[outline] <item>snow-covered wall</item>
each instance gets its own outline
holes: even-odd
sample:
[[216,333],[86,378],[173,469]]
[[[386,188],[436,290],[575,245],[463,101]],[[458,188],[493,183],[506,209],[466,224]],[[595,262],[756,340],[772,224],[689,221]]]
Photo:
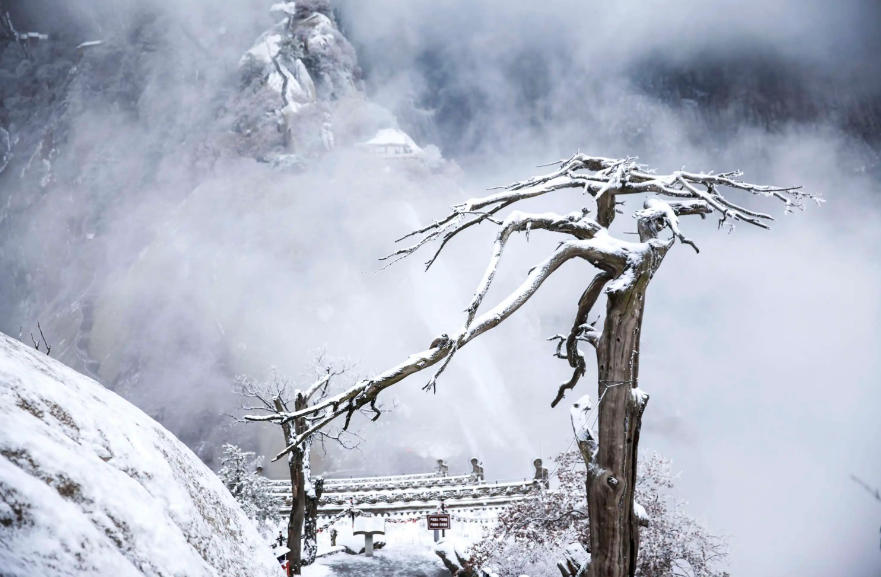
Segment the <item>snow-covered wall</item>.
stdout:
[[271,552],[217,477],[181,442],[142,411],[90,379],[14,339],[0,334],[0,574],[5,577],[60,576],[241,576],[258,577],[283,574]]

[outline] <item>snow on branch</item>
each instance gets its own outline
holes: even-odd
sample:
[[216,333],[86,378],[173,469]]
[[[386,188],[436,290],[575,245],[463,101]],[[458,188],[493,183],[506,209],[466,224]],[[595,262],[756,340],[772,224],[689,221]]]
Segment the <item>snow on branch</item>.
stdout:
[[[239,422],[260,422],[277,424],[286,427],[286,442],[290,443],[292,437],[296,436],[294,427],[287,427],[294,419],[291,408],[308,407],[310,402],[320,403],[328,397],[333,378],[346,374],[352,369],[353,364],[327,359],[324,350],[313,352],[313,367],[319,378],[303,390],[296,388],[292,380],[278,375],[273,368],[269,381],[262,382],[244,375],[236,377],[234,392],[250,402],[241,404],[239,410],[250,413],[235,419]],[[326,441],[334,441],[347,449],[357,448],[361,437],[348,430],[348,421],[342,430],[325,428],[331,422],[325,421],[316,424],[316,419],[305,418],[309,431],[298,436],[299,444],[304,445],[316,437],[322,444]],[[380,410],[374,403],[370,408],[376,412]]]
[[823,202],[818,194],[804,192],[800,186],[781,187],[751,184],[737,179],[742,173],[738,171],[719,173],[694,173],[681,170],[665,175],[657,175],[636,162],[636,158],[614,159],[587,156],[579,153],[567,160],[558,161],[559,168],[553,172],[500,187],[500,191],[484,197],[474,198],[453,206],[447,216],[400,238],[397,242],[416,237],[417,242],[380,259],[390,261],[387,266],[412,254],[424,245],[441,238],[441,244],[434,256],[425,264],[427,268],[431,266],[447,242],[458,233],[485,220],[489,220],[502,209],[522,200],[533,198],[561,189],[576,188],[599,199],[605,195],[624,195],[648,193],[682,199],[702,200],[711,208],[706,212],[720,212],[719,226],[733,226],[733,221],[742,221],[767,229],[774,218],[767,214],[752,211],[727,199],[720,191],[725,188],[748,192],[754,195],[775,198],[783,202],[787,213],[797,209],[803,210],[805,199]]
[[[444,334],[435,339],[428,350],[410,356],[405,362],[375,377],[361,381],[346,391],[299,411],[265,416],[257,416],[248,419],[284,422],[308,415],[314,423],[273,460],[279,459],[291,451],[313,433],[340,416],[349,415],[363,407],[374,403],[379,393],[409,376],[436,364],[475,338],[493,328],[509,317],[531,298],[545,281],[563,264],[574,258],[582,258],[618,277],[628,265],[632,244],[614,239],[599,227],[591,227],[584,223],[573,222],[572,216],[524,215],[524,220],[536,223],[536,228],[584,232],[591,230],[598,231],[593,238],[567,241],[561,244],[552,255],[531,270],[524,282],[500,303],[465,326],[453,337]],[[436,374],[425,388],[432,388],[439,373]]]

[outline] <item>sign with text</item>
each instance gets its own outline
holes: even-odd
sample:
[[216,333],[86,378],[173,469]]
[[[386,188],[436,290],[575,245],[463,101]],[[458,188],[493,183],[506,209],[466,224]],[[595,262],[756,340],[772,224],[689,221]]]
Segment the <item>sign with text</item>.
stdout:
[[450,515],[446,514],[429,514],[427,517],[429,530],[447,530],[451,528],[450,523]]

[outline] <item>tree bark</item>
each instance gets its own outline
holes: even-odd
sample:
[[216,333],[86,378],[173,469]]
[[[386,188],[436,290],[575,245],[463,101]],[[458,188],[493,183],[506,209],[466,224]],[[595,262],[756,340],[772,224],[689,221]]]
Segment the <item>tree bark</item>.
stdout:
[[628,273],[634,276],[625,286],[610,286],[604,329],[597,346],[598,386],[598,448],[589,456],[587,483],[591,554],[590,577],[632,577],[635,573],[639,543],[638,524],[633,508],[638,446],[641,418],[649,397],[637,387],[640,338],[646,289],[665,252],[644,242],[645,251],[641,258],[631,260]]
[[306,544],[306,556],[303,560],[303,565],[310,565],[314,562],[317,552],[317,529],[318,507],[323,491],[323,479],[320,477],[311,479],[313,490],[311,496],[308,492],[305,496],[305,512],[304,541]]
[[[303,465],[304,451],[301,447],[297,447],[288,455],[289,473],[290,471],[292,500],[288,524],[288,535],[287,546],[290,551],[288,555],[288,575],[300,575],[302,564],[302,537],[305,513],[305,504],[304,487],[305,483]],[[289,443],[306,429],[305,417],[300,417],[290,423],[283,424],[283,430],[287,444]],[[304,398],[298,393],[295,403],[295,410],[302,410],[307,406]],[[280,411],[286,411],[279,399],[274,400],[276,409]]]

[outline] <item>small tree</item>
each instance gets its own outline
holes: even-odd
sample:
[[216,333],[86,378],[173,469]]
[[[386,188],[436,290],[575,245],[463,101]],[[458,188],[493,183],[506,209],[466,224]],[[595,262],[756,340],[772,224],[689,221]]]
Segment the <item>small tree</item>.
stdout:
[[279,520],[279,516],[276,499],[272,494],[272,488],[267,479],[258,472],[258,468],[262,466],[263,457],[256,457],[255,453],[244,451],[233,444],[224,444],[223,448],[222,465],[218,475],[227,488],[264,537],[269,536],[273,523]]
[[[333,429],[328,422],[317,428],[312,426],[316,419],[303,416],[290,416],[293,412],[306,410],[313,404],[323,402],[327,397],[333,379],[347,373],[351,367],[328,359],[323,352],[316,352],[314,359],[314,369],[321,377],[304,390],[297,388],[294,382],[287,378],[280,377],[273,369],[270,380],[263,382],[244,376],[237,377],[235,391],[253,404],[240,406],[241,411],[260,411],[263,415],[249,414],[238,421],[271,423],[279,425],[287,447],[299,439],[295,448],[287,453],[291,485],[291,505],[287,529],[287,543],[290,574],[300,575],[302,566],[313,564],[317,551],[317,513],[323,487],[323,478],[312,478],[310,461],[312,444],[317,440],[323,445],[328,439],[347,449],[355,448],[361,438],[348,431],[350,419],[346,420],[344,430]],[[374,420],[380,413],[380,409],[376,407]]]
[[[559,487],[552,491],[541,489],[532,498],[513,504],[500,515],[498,524],[470,551],[476,563],[503,576],[528,574],[532,577],[558,577],[561,572],[559,559],[574,541],[588,550],[590,528],[585,497],[582,489],[587,478],[583,462],[577,450],[569,450],[555,457]],[[711,534],[703,525],[684,512],[685,502],[676,500],[668,493],[675,487],[669,461],[654,453],[650,459],[641,459],[636,491],[636,497],[643,519],[640,535],[641,547],[635,574],[639,577],[671,577],[675,575],[687,575],[691,577],[721,577],[727,574],[717,568],[727,557],[727,543],[725,538]]]

